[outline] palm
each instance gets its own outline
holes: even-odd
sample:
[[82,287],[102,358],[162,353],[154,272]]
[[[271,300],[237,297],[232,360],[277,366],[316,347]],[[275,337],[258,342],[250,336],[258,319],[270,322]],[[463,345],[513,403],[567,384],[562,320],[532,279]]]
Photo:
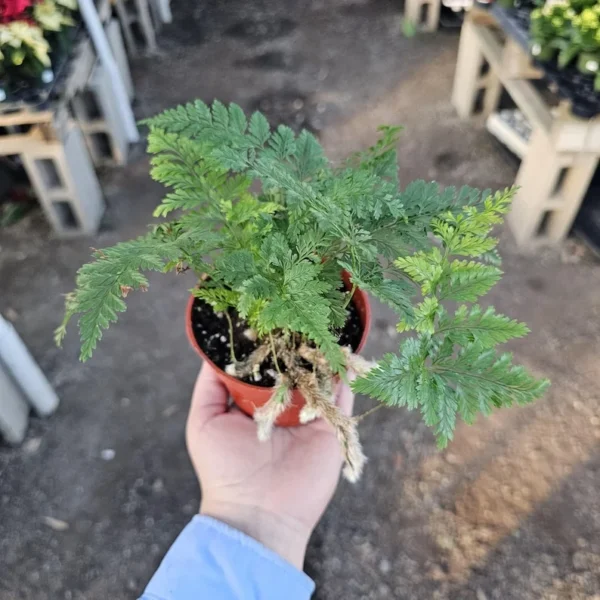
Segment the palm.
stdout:
[[[293,428],[275,428],[270,440],[261,443],[257,438],[256,426],[250,418],[236,410],[218,415],[206,422],[199,436],[194,439],[190,450],[197,471],[201,474],[203,485],[209,484],[213,498],[234,498],[241,504],[260,507],[268,512],[285,515],[312,528],[321,515],[336,487],[342,460],[338,442],[332,429],[324,422],[319,420],[304,426]],[[310,489],[310,501],[307,501],[307,489]]]
[[[265,442],[258,441],[255,422],[235,408],[228,410],[226,391],[210,367],[204,366],[200,374],[194,392],[187,428],[187,442],[191,458],[201,483],[203,494],[203,503],[209,499],[212,505],[234,504],[245,508],[248,512],[259,511],[294,523],[310,531],[315,526],[332,496],[339,478],[342,456],[338,441],[330,425],[320,419],[307,425],[291,428],[274,428],[271,438]],[[340,387],[337,400],[340,410],[351,415],[353,399],[350,389],[345,385]]]

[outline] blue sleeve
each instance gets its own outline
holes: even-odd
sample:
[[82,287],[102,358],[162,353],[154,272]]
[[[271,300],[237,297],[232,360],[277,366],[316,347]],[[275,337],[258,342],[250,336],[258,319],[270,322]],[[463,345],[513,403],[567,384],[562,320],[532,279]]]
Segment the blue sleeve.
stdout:
[[140,600],[282,600],[308,600],[314,590],[314,584],[308,576],[255,540],[217,520],[204,516],[196,515],[175,541],[148,585]]

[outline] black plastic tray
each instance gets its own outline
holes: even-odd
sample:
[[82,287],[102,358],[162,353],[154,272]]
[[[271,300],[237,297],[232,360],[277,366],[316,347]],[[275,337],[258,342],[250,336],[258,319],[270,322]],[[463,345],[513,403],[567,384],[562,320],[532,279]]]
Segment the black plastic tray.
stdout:
[[71,48],[69,54],[59,54],[51,50],[50,54],[54,76],[53,80],[46,84],[33,80],[24,79],[20,81],[17,87],[6,90],[7,94],[6,100],[0,103],[0,113],[14,110],[21,106],[26,106],[35,110],[44,110],[51,102],[59,97],[63,86],[67,79],[73,58],[73,52],[82,38],[85,34],[85,29],[79,21],[76,26],[71,29],[70,36]]
[[573,225],[573,230],[587,241],[594,249],[596,253],[600,256],[600,169],[597,169],[588,189],[588,191]]
[[[544,71],[546,79],[554,83],[560,96],[571,101],[573,114],[582,118],[591,119],[600,113],[600,92],[594,91],[594,76],[581,74],[573,65],[560,70],[556,61],[542,62],[534,60],[534,64]],[[527,7],[508,9],[494,3],[489,9],[507,35],[516,41],[529,53],[529,26],[531,9]]]

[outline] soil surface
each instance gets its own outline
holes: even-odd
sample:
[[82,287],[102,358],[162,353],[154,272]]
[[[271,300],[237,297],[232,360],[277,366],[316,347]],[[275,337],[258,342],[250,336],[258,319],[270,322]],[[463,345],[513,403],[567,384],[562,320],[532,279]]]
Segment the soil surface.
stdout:
[[[500,311],[527,322],[534,333],[509,345],[517,360],[554,382],[546,397],[531,406],[499,412],[471,427],[461,424],[449,448],[441,453],[418,415],[405,409],[380,410],[361,423],[361,437],[369,460],[360,484],[342,483],[311,540],[305,567],[317,583],[316,600],[597,600],[600,596],[600,267],[576,242],[531,256],[518,253],[509,230],[500,233],[505,275],[486,300]],[[128,295],[128,312],[105,334],[92,361],[80,364],[76,330],[71,330],[61,351],[54,346],[51,333],[62,317],[63,294],[72,289],[75,272],[90,255],[90,246],[101,248],[144,233],[165,190],[148,177],[148,162],[140,145],[126,167],[106,170],[101,179],[109,208],[100,234],[79,240],[55,240],[39,212],[0,233],[0,312],[12,322],[62,398],[58,412],[46,421],[33,417],[25,443],[19,447],[0,446],[0,600],[132,600],[140,594],[165,552],[199,506],[199,490],[185,448],[183,428],[199,361],[185,339],[184,314],[193,276],[151,274],[149,293]],[[420,177],[451,185],[469,184],[499,189],[514,182],[517,164],[487,132],[482,119],[459,120],[450,103],[458,37],[446,31],[406,38],[401,33],[401,4],[395,0],[205,0],[172,0],[174,20],[157,36],[161,53],[132,61],[139,119],[194,97],[236,102],[249,111],[262,103],[273,121],[305,124],[319,135],[329,156],[336,161],[375,142],[378,124],[405,125],[399,150],[400,177],[403,184]],[[373,301],[373,327],[363,354],[369,359],[397,349],[400,339],[390,309]],[[373,404],[359,397],[354,410],[361,413]]]
[[[232,363],[231,347],[228,318],[223,312],[215,312],[208,303],[196,297],[192,313],[192,326],[197,343],[207,356],[221,369],[225,370],[226,366]],[[233,342],[235,359],[241,363],[248,358],[253,351],[257,349],[260,343],[256,338],[256,334],[245,320],[239,316],[235,310],[230,310],[229,315],[233,329]],[[347,309],[348,316],[344,327],[339,333],[339,344],[356,350],[360,342],[363,330],[358,312],[354,304],[350,303]],[[275,383],[276,368],[271,355],[261,365],[258,373],[239,378],[243,381],[261,387],[273,387]],[[286,372],[285,364],[279,364],[280,370]]]

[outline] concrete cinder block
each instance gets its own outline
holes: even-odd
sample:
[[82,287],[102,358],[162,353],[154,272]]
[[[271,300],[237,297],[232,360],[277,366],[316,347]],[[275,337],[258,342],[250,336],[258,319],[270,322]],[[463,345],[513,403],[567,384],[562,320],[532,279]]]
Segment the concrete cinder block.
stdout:
[[69,237],[93,234],[97,232],[105,207],[104,197],[79,127],[71,126],[60,141],[42,143],[29,149],[22,154],[23,163],[42,207],[58,236]]

